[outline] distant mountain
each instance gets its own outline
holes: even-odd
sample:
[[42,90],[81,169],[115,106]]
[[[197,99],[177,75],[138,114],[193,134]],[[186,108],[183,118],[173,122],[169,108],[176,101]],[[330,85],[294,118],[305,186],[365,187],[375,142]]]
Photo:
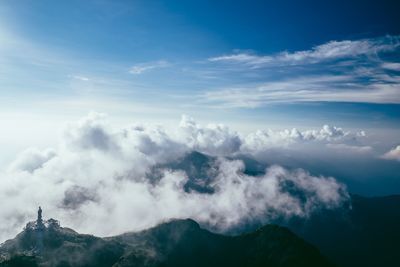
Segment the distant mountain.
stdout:
[[103,238],[79,234],[71,229],[60,227],[56,220],[46,221],[43,227],[38,227],[37,222],[29,223],[25,229],[13,239],[5,242],[0,248],[0,266],[6,267],[51,266],[63,267],[72,266],[98,266],[122,267],[133,266],[139,267],[162,266],[188,266],[199,267],[228,266],[232,267],[253,266],[286,266],[332,266],[318,251],[315,247],[305,242],[287,229],[276,225],[267,225],[254,232],[237,236],[226,236],[212,233],[201,228],[195,221],[189,220],[175,220],[141,232],[125,234],[113,237]]
[[[149,179],[156,179],[157,170],[161,169],[184,170],[188,177],[188,181],[183,188],[188,192],[193,190],[202,193],[213,193],[214,189],[210,185],[218,174],[218,170],[216,167],[216,163],[219,157],[210,156],[196,151],[192,151],[174,162],[156,166],[151,173],[154,176]],[[262,164],[255,160],[242,155],[232,159],[242,160],[245,165],[244,173],[248,175],[257,175],[264,174],[266,166],[268,165]]]
[[331,210],[322,210],[311,215],[311,217],[306,219],[294,218],[288,222],[280,222],[280,224],[285,225],[298,235],[319,248],[322,253],[340,266],[351,267],[359,266],[366,267],[380,266],[391,267],[395,267],[400,266],[400,258],[399,253],[400,245],[400,195],[367,198],[356,195],[352,195],[351,200],[347,205],[341,209]]

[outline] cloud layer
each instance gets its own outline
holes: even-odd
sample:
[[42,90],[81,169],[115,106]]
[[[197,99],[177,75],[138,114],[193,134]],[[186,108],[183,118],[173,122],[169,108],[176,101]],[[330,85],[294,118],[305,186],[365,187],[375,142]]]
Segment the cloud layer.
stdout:
[[[316,209],[339,207],[348,196],[345,186],[330,177],[317,177],[302,169],[291,170],[275,165],[270,166],[256,176],[245,173],[246,165],[239,155],[263,153],[274,144],[281,144],[282,148],[292,144],[309,142],[328,143],[340,143],[357,136],[336,127],[325,126],[318,130],[300,131],[296,130],[277,132],[258,132],[245,137],[222,125],[210,125],[203,127],[190,118],[184,116],[178,128],[169,132],[160,127],[137,125],[117,130],[110,126],[105,115],[92,113],[76,122],[68,124],[64,131],[63,139],[57,149],[40,150],[30,149],[24,152],[1,174],[0,201],[6,203],[0,211],[2,240],[15,234],[28,219],[33,219],[38,205],[44,207],[45,215],[60,219],[63,223],[80,231],[100,235],[110,235],[127,231],[143,229],[168,219],[190,217],[217,231],[228,231],[247,223],[265,223],[276,217],[307,216]],[[196,181],[207,184],[209,191],[191,189],[185,186],[192,178],[186,168],[175,167],[192,151],[199,151],[213,158],[201,171],[209,175]],[[190,159],[189,166],[196,168],[196,160]]]

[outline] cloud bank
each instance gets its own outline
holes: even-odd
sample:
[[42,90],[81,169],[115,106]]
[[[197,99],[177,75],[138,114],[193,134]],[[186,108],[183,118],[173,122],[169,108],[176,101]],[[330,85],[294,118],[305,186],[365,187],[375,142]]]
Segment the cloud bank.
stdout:
[[[41,205],[46,210],[44,214],[61,220],[63,224],[83,232],[104,236],[129,231],[143,229],[172,218],[192,218],[216,231],[228,231],[247,223],[265,223],[275,218],[288,218],[292,216],[308,216],[317,209],[339,207],[348,197],[346,187],[333,178],[313,175],[302,169],[287,169],[277,165],[265,165],[265,169],[257,175],[246,173],[246,166],[240,155],[252,155],[268,153],[269,149],[278,146],[285,150],[300,144],[324,144],[338,144],[354,142],[363,133],[349,133],[340,128],[327,125],[318,130],[259,131],[244,137],[223,125],[213,124],[204,127],[184,115],[178,128],[169,132],[162,127],[136,125],[125,128],[115,129],[109,124],[105,115],[92,113],[78,121],[67,125],[58,148],[43,150],[30,149],[20,154],[7,170],[1,173],[0,188],[1,203],[5,203],[0,211],[1,240],[13,236],[30,219],[34,219],[37,206]],[[208,185],[208,192],[184,186],[193,178],[191,173],[178,166],[192,151],[199,151],[214,159],[200,168],[207,176],[196,181]],[[193,158],[188,163],[190,168],[196,168],[197,161]]]

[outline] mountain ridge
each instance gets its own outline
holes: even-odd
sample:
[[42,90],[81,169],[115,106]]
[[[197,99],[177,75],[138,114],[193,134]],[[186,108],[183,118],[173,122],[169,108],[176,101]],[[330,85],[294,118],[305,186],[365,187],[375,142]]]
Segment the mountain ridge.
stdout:
[[[7,267],[55,266],[60,267],[77,266],[118,267],[141,266],[145,267],[156,266],[191,266],[195,267],[210,266],[280,266],[284,267],[297,266],[332,266],[330,262],[314,247],[298,237],[287,228],[275,225],[266,225],[253,232],[235,236],[229,236],[213,233],[200,227],[198,223],[191,219],[171,220],[140,232],[131,232],[111,237],[102,238],[91,235],[80,234],[71,229],[61,227],[55,219],[45,221],[45,227],[41,228],[36,224],[30,222],[25,229],[14,238],[6,241],[0,247],[0,266]],[[41,236],[42,248],[38,249],[38,236]]]

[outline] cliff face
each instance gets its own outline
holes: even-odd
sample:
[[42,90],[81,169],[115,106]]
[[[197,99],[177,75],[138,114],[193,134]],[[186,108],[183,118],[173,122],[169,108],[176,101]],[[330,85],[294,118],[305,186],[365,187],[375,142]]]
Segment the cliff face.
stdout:
[[38,226],[36,223],[29,223],[25,229],[13,239],[5,242],[0,248],[0,254],[4,257],[0,266],[16,266],[20,267],[29,266],[94,266],[98,267],[112,266],[116,267],[133,266],[239,266],[331,266],[321,254],[315,248],[293,234],[288,229],[273,225],[267,225],[252,233],[236,236],[226,236],[212,233],[203,229],[195,222],[191,220],[175,220],[141,232],[125,234],[113,237],[105,238],[79,234],[71,229],[60,227],[55,220],[49,220]]

